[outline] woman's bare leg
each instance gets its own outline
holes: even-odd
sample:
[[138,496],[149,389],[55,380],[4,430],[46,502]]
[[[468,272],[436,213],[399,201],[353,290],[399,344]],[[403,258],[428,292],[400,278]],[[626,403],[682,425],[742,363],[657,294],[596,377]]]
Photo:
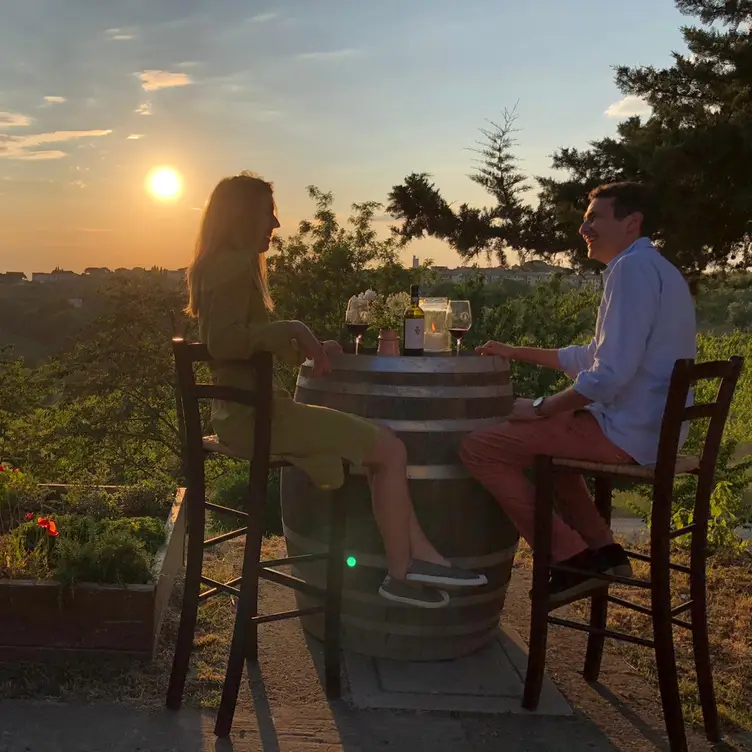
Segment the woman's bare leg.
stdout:
[[389,574],[398,579],[404,579],[411,559],[419,559],[437,564],[448,564],[426,537],[418,521],[410,498],[406,473],[407,460],[404,445],[391,432],[384,430],[370,456],[363,461],[368,469],[374,514],[384,542]]

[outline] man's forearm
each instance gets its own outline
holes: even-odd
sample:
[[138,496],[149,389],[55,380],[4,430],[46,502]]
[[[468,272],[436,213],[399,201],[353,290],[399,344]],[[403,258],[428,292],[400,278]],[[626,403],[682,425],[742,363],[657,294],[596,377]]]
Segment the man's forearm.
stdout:
[[558,353],[558,349],[550,349],[526,347],[515,347],[510,357],[514,360],[528,363],[556,370],[562,370],[559,360]]
[[592,403],[592,400],[578,393],[572,386],[566,389],[545,399],[540,409],[540,413],[541,417],[548,417],[563,412],[568,412],[580,409]]

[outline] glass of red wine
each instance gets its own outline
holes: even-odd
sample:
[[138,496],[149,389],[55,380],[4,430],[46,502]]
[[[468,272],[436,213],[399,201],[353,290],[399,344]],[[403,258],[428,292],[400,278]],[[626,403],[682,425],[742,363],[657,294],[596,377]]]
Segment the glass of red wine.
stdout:
[[355,354],[358,354],[359,346],[363,336],[369,326],[367,319],[367,310],[360,306],[352,299],[348,303],[346,314],[346,325],[349,332],[355,339]]
[[466,300],[450,300],[447,305],[446,322],[446,326],[456,344],[456,354],[459,355],[460,351],[462,338],[470,329],[472,325],[472,315],[470,302]]

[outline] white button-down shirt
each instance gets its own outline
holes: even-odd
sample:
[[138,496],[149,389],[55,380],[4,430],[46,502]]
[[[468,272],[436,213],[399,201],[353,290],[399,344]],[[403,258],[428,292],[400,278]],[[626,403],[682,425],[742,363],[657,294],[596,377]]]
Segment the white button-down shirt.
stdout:
[[[652,244],[647,237],[639,239],[610,262],[603,272],[603,293],[598,313],[595,335],[589,345],[564,347],[558,351],[560,367],[574,380],[575,391],[594,401],[588,407],[609,439],[641,465],[656,463],[661,423],[675,360],[696,357],[696,323],[694,303],[687,284],[681,273]],[[681,438],[683,443],[688,431],[686,424]]]

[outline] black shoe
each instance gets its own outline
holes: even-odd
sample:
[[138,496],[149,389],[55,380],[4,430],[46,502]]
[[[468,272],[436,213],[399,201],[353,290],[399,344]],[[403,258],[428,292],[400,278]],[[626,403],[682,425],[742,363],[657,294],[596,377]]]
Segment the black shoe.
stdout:
[[632,577],[631,565],[624,549],[619,544],[611,544],[594,551],[590,548],[559,564],[582,570],[578,573],[553,570],[549,584],[549,603],[551,607],[559,607],[607,588],[610,583],[592,575],[599,574],[606,574],[624,577]]
[[615,543],[597,549],[594,553],[602,573],[628,578],[633,576],[631,564],[626,552],[621,545]]

